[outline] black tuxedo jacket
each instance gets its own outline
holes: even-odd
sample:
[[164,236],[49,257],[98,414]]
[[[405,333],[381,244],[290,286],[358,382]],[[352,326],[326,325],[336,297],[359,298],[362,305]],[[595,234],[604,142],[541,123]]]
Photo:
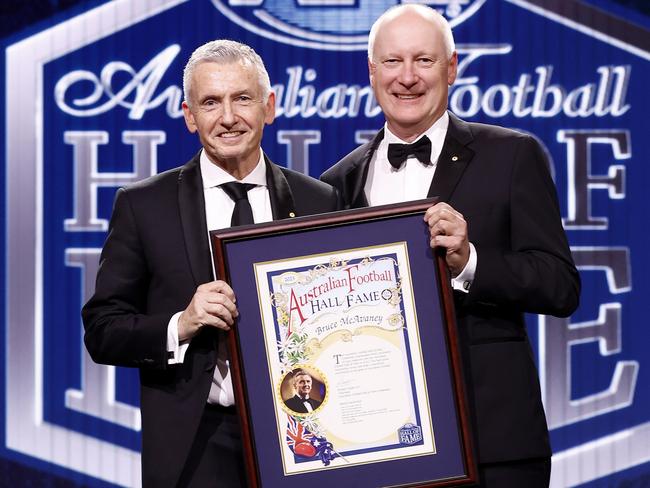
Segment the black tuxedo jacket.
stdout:
[[[143,486],[148,487],[175,487],[194,438],[208,395],[216,362],[217,341],[224,336],[215,329],[203,330],[193,338],[182,365],[168,365],[166,347],[168,322],[173,314],[186,309],[198,285],[213,280],[199,159],[198,154],[184,166],[154,176],[117,192],[107,240],[102,251],[95,293],[82,310],[86,346],[93,360],[99,363],[140,368],[143,453]],[[266,173],[274,219],[285,219],[293,213],[298,216],[338,210],[338,193],[330,186],[301,174],[275,165],[266,159]]]
[[[295,412],[302,413],[308,413],[308,411],[304,404],[304,400],[302,400],[299,396],[295,395],[285,401],[286,406]],[[313,411],[321,405],[321,402],[310,398],[306,400],[311,406]]]
[[[537,373],[524,322],[524,312],[565,316],[571,314],[578,305],[580,284],[561,222],[555,187],[550,177],[547,159],[537,141],[531,136],[499,127],[465,122],[450,113],[450,123],[428,196],[437,196],[463,214],[468,224],[469,239],[475,246],[478,258],[475,278],[468,293],[455,292],[455,306],[469,399],[479,461],[484,463],[549,456],[551,452]],[[369,163],[383,135],[383,129],[371,142],[356,149],[323,174],[321,179],[339,189],[346,209],[367,206],[364,189]]]

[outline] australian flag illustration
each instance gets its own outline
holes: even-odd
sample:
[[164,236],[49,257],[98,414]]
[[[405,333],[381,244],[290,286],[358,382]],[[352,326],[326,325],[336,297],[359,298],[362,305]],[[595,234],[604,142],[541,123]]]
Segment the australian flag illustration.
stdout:
[[330,464],[331,460],[339,455],[334,451],[332,443],[324,437],[317,436],[311,432],[301,423],[292,416],[288,415],[288,419],[286,435],[286,440],[287,444],[292,451],[296,462],[303,462],[309,460],[320,459],[322,463],[326,466]]

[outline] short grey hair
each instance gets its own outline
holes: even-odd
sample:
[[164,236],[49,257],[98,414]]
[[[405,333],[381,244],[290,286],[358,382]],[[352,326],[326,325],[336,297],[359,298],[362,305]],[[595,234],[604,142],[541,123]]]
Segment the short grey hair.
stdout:
[[183,93],[186,103],[190,104],[191,94],[192,76],[196,67],[202,63],[211,62],[222,64],[227,64],[235,62],[239,62],[246,66],[251,66],[255,68],[263,96],[263,101],[267,103],[271,88],[269,76],[261,57],[248,45],[234,41],[225,39],[221,39],[208,42],[197,48],[192,54],[184,68],[183,77]]
[[383,23],[396,17],[404,12],[413,12],[428,20],[430,20],[438,26],[442,32],[447,58],[450,60],[455,50],[455,44],[451,27],[447,19],[436,10],[425,5],[419,4],[400,4],[387,9],[373,24],[370,31],[368,41],[368,59],[373,63],[373,52],[376,36],[379,29]]
[[303,376],[308,376],[313,380],[312,376],[310,373],[303,369],[297,369],[292,372],[292,384],[295,386],[298,380],[298,377]]

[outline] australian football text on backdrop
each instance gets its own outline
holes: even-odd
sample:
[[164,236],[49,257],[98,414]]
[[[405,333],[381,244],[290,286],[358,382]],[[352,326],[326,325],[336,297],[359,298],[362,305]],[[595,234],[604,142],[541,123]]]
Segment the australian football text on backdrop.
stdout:
[[[554,117],[561,114],[571,117],[586,117],[621,116],[630,109],[626,96],[631,73],[630,66],[598,66],[592,82],[570,88],[552,81],[553,65],[537,66],[533,73],[521,73],[514,84],[500,83],[481,87],[480,77],[471,75],[470,65],[485,55],[504,55],[510,53],[511,45],[489,46],[458,48],[461,57],[458,80],[450,89],[450,109],[460,116],[471,117],[481,113],[494,118],[512,115],[516,117]],[[85,70],[74,70],[61,77],[56,84],[54,96],[57,106],[68,115],[79,117],[93,117],[119,107],[129,110],[129,119],[141,120],[147,112],[164,104],[167,115],[173,118],[182,118],[182,89],[175,85],[160,87],[161,80],[180,51],[180,45],[174,44],[164,49],[138,70],[124,61],[109,61],[98,74]],[[276,117],[333,118],[365,116],[369,119],[380,114],[381,110],[375,100],[370,86],[350,85],[343,83],[320,88],[313,84],[319,76],[315,69],[298,65],[286,67],[286,80],[273,86],[277,99]]]

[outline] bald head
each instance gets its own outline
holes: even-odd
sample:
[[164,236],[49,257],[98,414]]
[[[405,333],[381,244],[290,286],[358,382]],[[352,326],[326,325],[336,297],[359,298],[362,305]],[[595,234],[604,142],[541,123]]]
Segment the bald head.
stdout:
[[377,37],[380,33],[384,25],[394,20],[403,16],[418,16],[430,22],[432,30],[440,33],[444,45],[444,49],[448,59],[450,60],[455,50],[455,44],[451,28],[447,20],[435,10],[425,5],[413,4],[401,4],[392,7],[385,11],[374,23],[369,33],[368,46],[368,58],[371,62],[375,62],[375,57],[374,48]]
[[426,6],[409,4],[392,8],[383,14],[373,26],[370,36],[368,67],[370,80],[374,95],[384,114],[388,129],[403,141],[411,142],[431,127],[444,113],[447,107],[448,89],[455,81],[457,69],[457,58],[448,22],[436,11]]

